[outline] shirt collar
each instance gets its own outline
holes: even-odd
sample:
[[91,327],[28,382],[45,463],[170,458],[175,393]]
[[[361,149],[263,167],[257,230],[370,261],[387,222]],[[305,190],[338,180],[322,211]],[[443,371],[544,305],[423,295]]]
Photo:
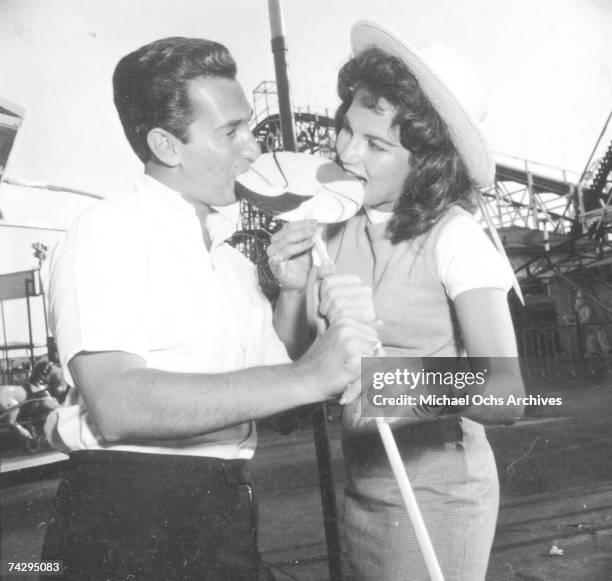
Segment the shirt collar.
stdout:
[[223,243],[241,228],[240,209],[240,204],[238,202],[229,206],[219,207],[212,207],[206,221],[206,226],[210,234],[213,248]]
[[[145,192],[148,197],[152,195],[159,201],[182,215],[197,218],[196,208],[184,198],[181,193],[167,186],[158,180],[146,174],[142,174],[136,184],[137,189]],[[206,227],[209,232],[213,247],[218,246],[234,234],[240,227],[240,214],[239,203],[221,208],[211,207],[206,220]]]
[[389,221],[393,215],[393,211],[382,211],[368,207],[364,207],[367,216],[370,223],[375,224],[384,223]]
[[181,193],[167,186],[158,180],[146,174],[142,174],[136,184],[136,189],[143,192],[149,197],[153,196],[156,200],[185,215],[196,215],[195,208],[184,199]]

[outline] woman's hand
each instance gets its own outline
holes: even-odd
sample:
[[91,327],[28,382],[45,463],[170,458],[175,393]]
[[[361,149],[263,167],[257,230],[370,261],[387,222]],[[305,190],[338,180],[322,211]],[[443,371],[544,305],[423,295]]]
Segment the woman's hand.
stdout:
[[313,220],[304,220],[286,224],[284,228],[272,235],[270,244],[267,249],[270,268],[283,290],[290,290],[301,291],[305,289],[312,264],[311,249],[314,243],[313,238],[317,231],[317,223]]
[[[362,283],[360,278],[354,275],[343,275],[332,273],[323,275],[320,284],[319,295],[320,299],[318,311],[321,316],[326,318],[329,325],[333,325],[335,321],[345,318],[349,318],[374,327],[377,321],[373,303],[373,295],[371,287]],[[327,265],[322,266],[319,275]]]
[[[381,342],[378,336],[378,332],[382,325],[381,321],[377,320],[373,303],[373,296],[371,287],[362,283],[359,277],[352,275],[340,275],[335,273],[335,267],[332,261],[325,261],[318,270],[320,279],[318,293],[319,298],[318,313],[320,320],[326,320],[330,328],[347,320],[356,321],[360,324],[370,328],[376,335],[370,345],[370,350],[362,355],[366,356],[384,356]],[[341,405],[350,403],[358,397],[361,391],[361,381],[357,380],[348,384],[340,400]]]

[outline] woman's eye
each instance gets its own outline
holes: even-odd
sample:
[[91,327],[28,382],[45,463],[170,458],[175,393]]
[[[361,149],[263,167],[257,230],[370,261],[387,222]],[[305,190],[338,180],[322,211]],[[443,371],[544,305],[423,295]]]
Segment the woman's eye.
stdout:
[[367,143],[369,148],[375,151],[384,151],[384,148],[380,146],[377,142],[371,139],[368,139]]

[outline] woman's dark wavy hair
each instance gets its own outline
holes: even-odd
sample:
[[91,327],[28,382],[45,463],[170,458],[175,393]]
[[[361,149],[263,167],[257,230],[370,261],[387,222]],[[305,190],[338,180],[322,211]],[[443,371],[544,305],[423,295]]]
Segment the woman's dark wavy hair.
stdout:
[[116,66],[113,77],[114,101],[126,136],[134,151],[143,162],[147,162],[152,155],[147,143],[147,135],[151,129],[158,127],[166,130],[184,142],[187,142],[187,128],[196,116],[188,92],[190,81],[201,76],[234,79],[237,71],[235,61],[225,46],[209,40],[178,37],[171,37],[158,40],[144,46],[122,58]]
[[336,114],[336,133],[342,129],[344,116],[355,98],[366,108],[376,109],[382,98],[396,109],[393,125],[399,126],[401,143],[410,153],[410,171],[402,194],[396,203],[388,228],[393,243],[411,239],[430,230],[451,205],[458,205],[469,210],[473,209],[473,190],[467,169],[452,142],[446,125],[420,87],[418,82],[401,59],[375,47],[371,47],[356,55],[341,68],[338,79],[338,92],[341,102]]

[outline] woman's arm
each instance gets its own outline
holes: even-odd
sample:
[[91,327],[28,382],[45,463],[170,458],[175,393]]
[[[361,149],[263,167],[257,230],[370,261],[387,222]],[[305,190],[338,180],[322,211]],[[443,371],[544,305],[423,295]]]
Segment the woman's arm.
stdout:
[[314,339],[307,315],[307,290],[281,290],[273,312],[273,325],[277,334],[285,346],[290,357],[294,360],[304,354],[312,343]]
[[467,290],[461,293],[454,299],[454,306],[468,357],[485,357],[490,359],[489,378],[485,393],[502,399],[505,405],[475,406],[465,411],[462,415],[484,424],[493,423],[512,423],[523,414],[523,406],[508,404],[508,396],[522,397],[525,392],[520,370],[514,330],[508,306],[506,293],[501,290],[489,288]]

